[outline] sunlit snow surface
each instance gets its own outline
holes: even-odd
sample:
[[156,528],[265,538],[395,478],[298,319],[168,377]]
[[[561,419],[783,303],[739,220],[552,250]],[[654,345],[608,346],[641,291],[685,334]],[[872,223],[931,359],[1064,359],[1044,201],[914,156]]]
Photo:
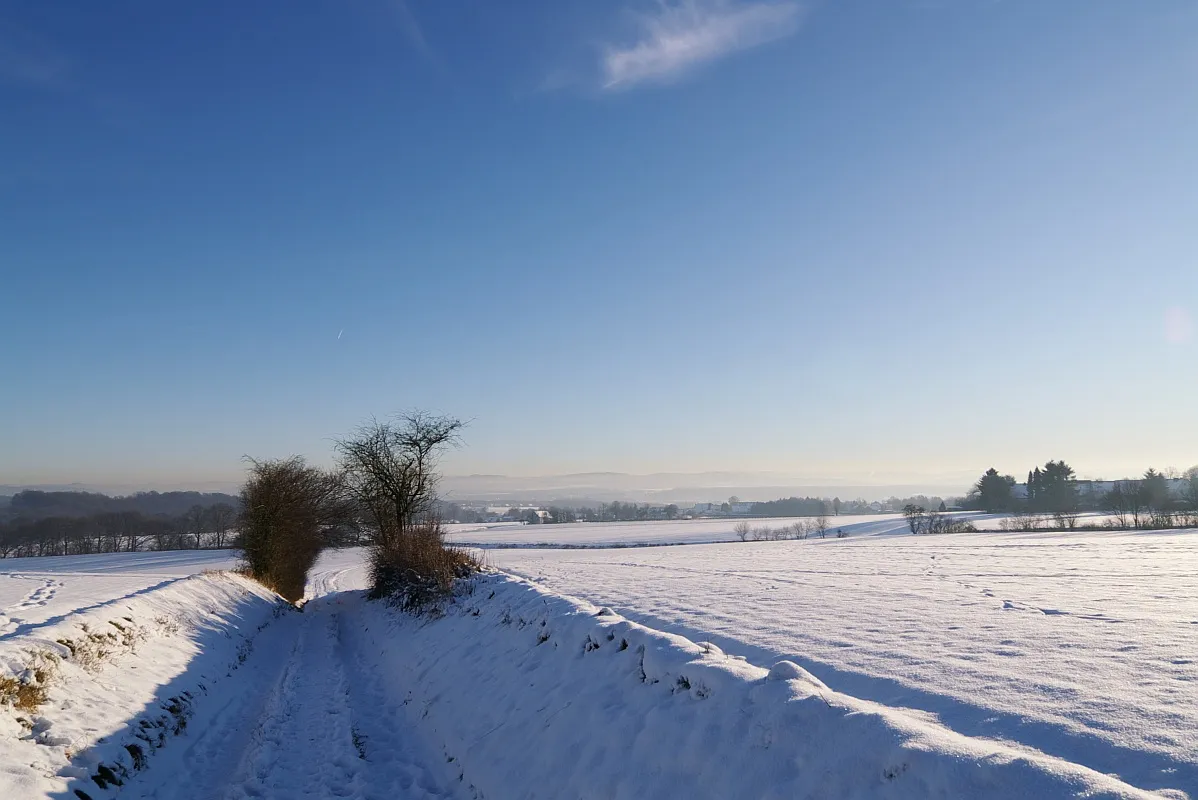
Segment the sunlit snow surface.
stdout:
[[[905,532],[901,516],[832,521],[850,531],[849,539],[734,543],[730,521],[520,527],[487,531],[460,525],[451,538],[487,546],[486,561],[553,591],[586,599],[647,625],[715,644],[760,666],[787,659],[798,663],[839,693],[936,714],[945,725],[964,735],[1008,740],[1107,773],[1145,789],[1198,789],[1198,532],[979,534],[914,537]],[[190,574],[235,564],[230,552],[187,552],[0,561],[0,641],[40,635],[71,612],[139,595]],[[328,553],[314,572],[311,593],[316,596],[364,585],[360,551]],[[699,541],[722,538],[726,543],[634,548],[628,544]],[[554,542],[592,549],[551,549]]]
[[1198,531],[1158,533],[982,534],[929,537],[902,536],[607,550],[490,550],[486,556],[494,566],[533,579],[551,590],[584,598],[651,626],[708,641],[763,665],[783,657],[798,662],[837,691],[884,703],[932,711],[957,732],[1012,740],[1120,777],[1144,788],[1198,789]]
[[165,587],[182,578],[211,569],[227,569],[237,565],[236,553],[225,551],[177,551],[157,553],[128,553],[76,556],[11,559],[0,559],[0,639],[37,632],[38,628],[63,619],[70,614],[124,598],[131,598],[154,588]]

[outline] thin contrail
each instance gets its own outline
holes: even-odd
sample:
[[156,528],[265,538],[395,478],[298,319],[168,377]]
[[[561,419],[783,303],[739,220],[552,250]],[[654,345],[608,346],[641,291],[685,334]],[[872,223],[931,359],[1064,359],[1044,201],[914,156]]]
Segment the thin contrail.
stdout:
[[338,339],[339,341],[341,337],[343,332],[343,329],[341,329],[338,334],[337,340]]

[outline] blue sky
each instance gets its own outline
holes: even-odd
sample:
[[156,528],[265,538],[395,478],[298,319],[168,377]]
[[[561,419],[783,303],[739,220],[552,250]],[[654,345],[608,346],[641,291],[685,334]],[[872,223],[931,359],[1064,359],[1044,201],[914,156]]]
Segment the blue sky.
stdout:
[[880,482],[998,468],[1016,472],[1061,456],[1092,477],[1198,463],[1198,342],[1198,6],[1189,0],[893,0],[485,3],[462,0],[323,0],[182,4],[0,1],[0,370],[0,484],[70,481],[172,485],[237,479],[243,455],[329,457],[330,440],[366,417],[420,406],[473,420],[464,447],[445,462],[450,473],[756,470]]

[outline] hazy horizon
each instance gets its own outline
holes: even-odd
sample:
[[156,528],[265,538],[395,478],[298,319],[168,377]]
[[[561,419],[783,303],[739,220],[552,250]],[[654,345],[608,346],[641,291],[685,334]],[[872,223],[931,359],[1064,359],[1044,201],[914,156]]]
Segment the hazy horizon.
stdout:
[[[794,495],[874,500],[923,494],[950,497],[965,495],[981,472],[929,475],[904,481],[897,476],[877,476],[870,482],[851,478],[756,472],[662,473],[643,475],[614,472],[596,472],[533,476],[444,474],[439,492],[444,499],[458,502],[513,499],[549,501],[703,502],[720,501],[734,494],[748,501],[771,500]],[[0,483],[0,496],[26,489],[49,491],[88,491],[114,495],[128,495],[143,491],[189,491],[238,493],[240,480],[216,480],[196,482],[161,482],[122,483],[77,481],[29,483]],[[1115,479],[1138,476],[1140,472],[1093,474],[1082,471],[1078,476],[1083,479]],[[1021,481],[1023,472],[1014,472]]]
[[420,407],[470,420],[462,447],[444,460],[446,474],[540,476],[602,471],[775,473],[811,486],[828,482],[966,485],[990,465],[1019,476],[1049,459],[1065,458],[1084,476],[1109,477],[1198,464],[1198,341],[1198,94],[1198,6],[1188,0],[835,3],[780,0],[572,1],[477,5],[391,0],[257,7],[221,0],[194,7],[67,1],[6,6],[0,17],[0,99],[13,123],[0,129],[9,166],[0,177],[0,325],[7,334],[0,416],[0,484],[206,485],[240,481],[244,455],[330,461],[331,441],[367,418]]

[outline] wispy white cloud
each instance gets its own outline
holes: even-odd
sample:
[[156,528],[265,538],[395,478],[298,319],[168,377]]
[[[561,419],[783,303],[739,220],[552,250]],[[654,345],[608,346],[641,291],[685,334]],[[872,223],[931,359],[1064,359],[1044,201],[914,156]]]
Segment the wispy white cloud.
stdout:
[[674,79],[697,65],[789,35],[797,29],[801,10],[797,2],[735,2],[731,0],[659,0],[652,13],[637,14],[640,37],[626,45],[610,45],[604,51],[602,63],[604,89],[626,88],[647,81],[665,82]]

